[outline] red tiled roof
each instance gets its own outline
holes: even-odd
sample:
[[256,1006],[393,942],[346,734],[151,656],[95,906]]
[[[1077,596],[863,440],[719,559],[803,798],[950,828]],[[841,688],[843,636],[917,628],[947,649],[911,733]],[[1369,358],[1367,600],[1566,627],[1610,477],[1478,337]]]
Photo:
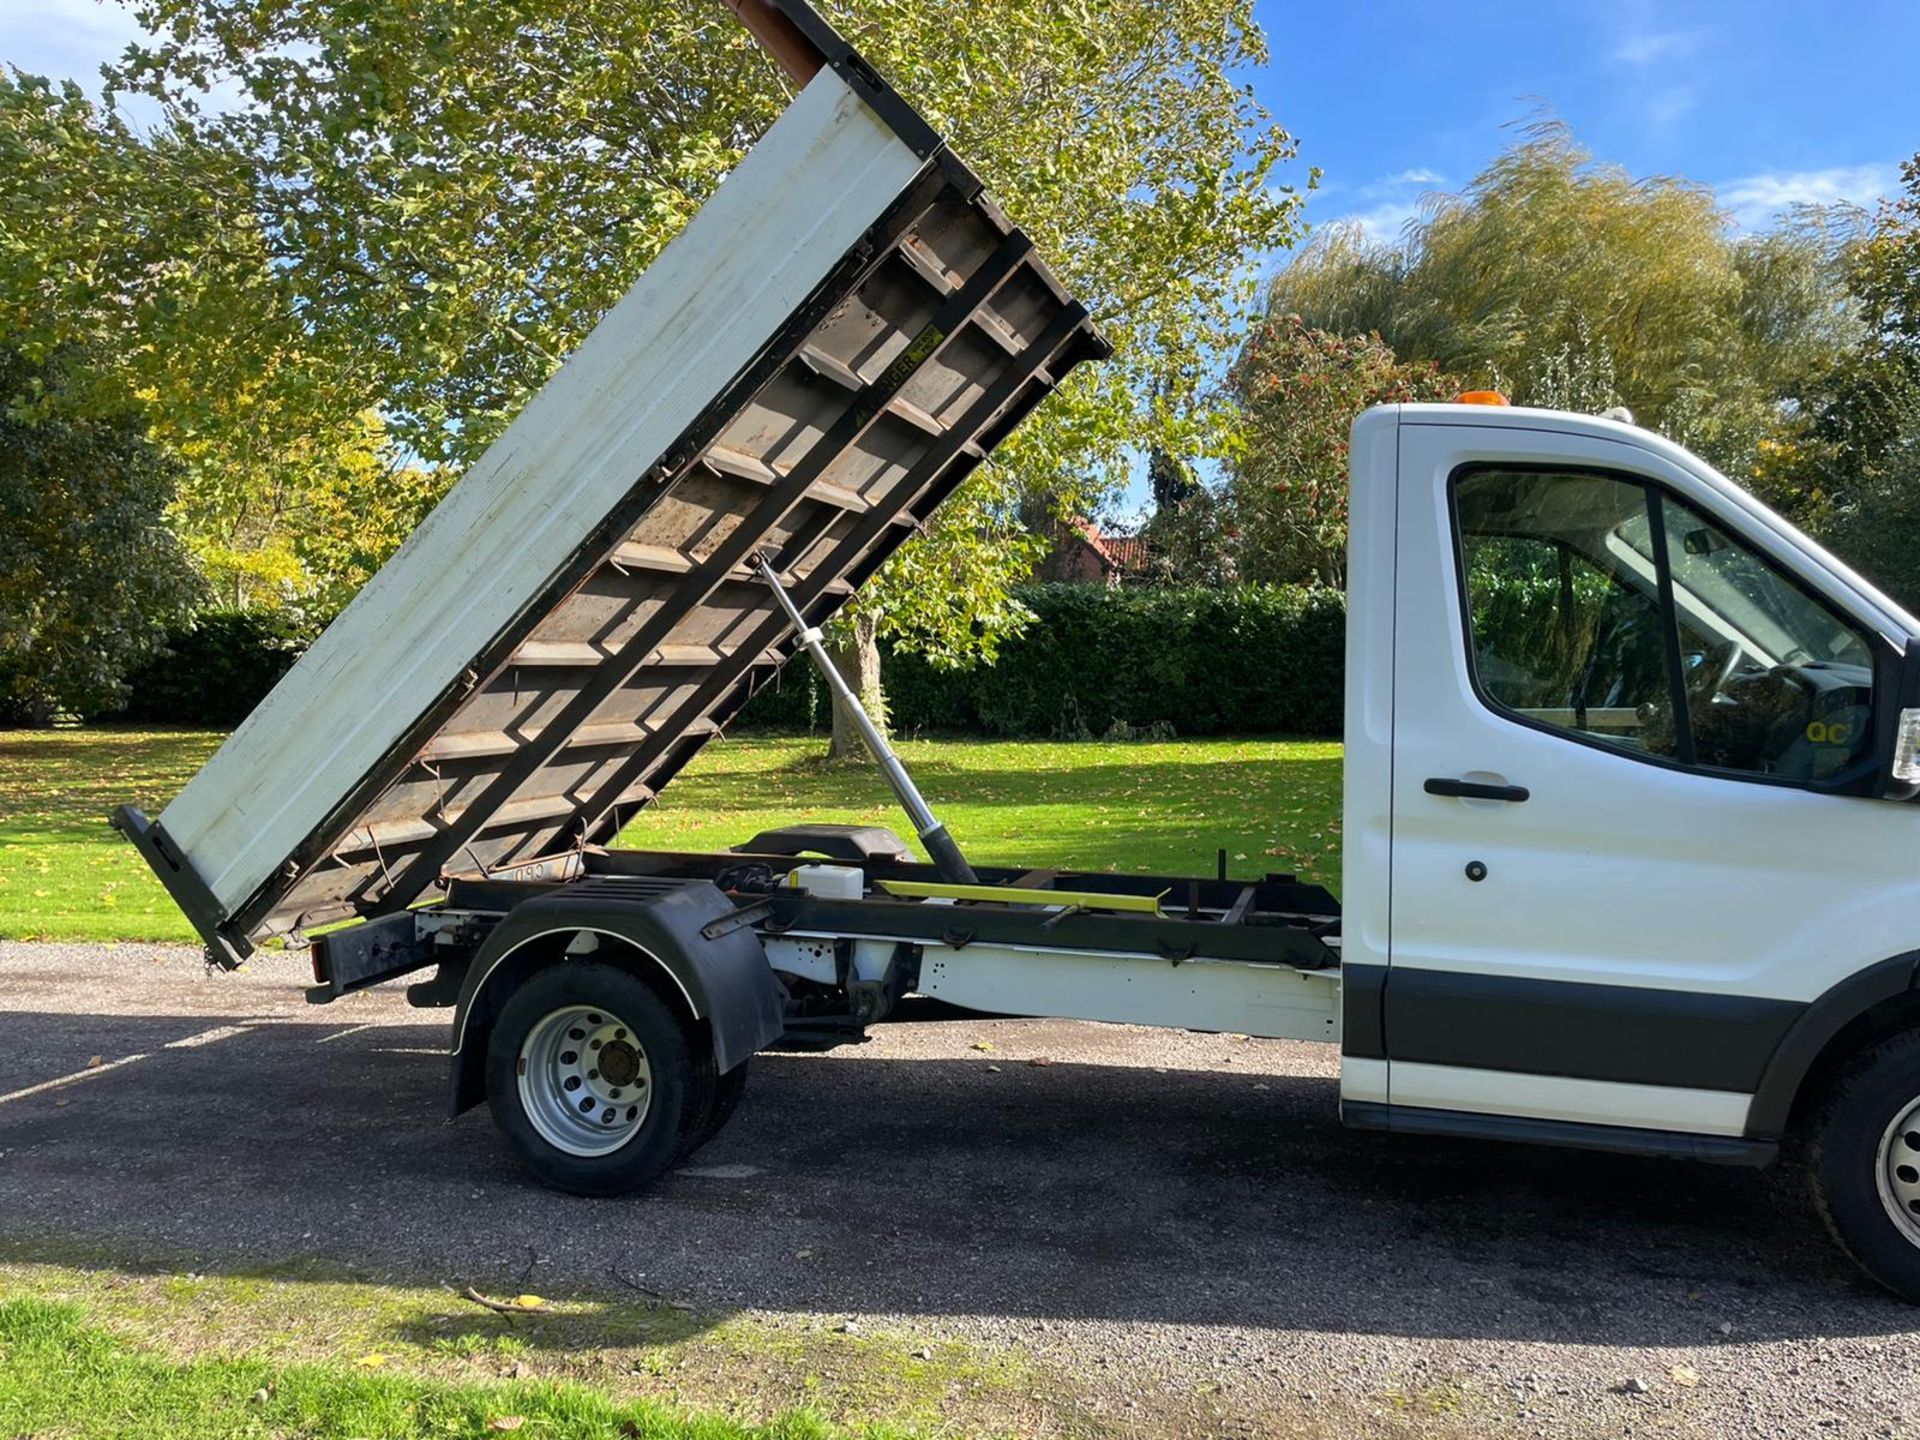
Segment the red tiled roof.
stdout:
[[1122,573],[1136,573],[1146,568],[1150,558],[1146,542],[1143,536],[1108,535],[1102,537],[1103,548],[1107,556]]

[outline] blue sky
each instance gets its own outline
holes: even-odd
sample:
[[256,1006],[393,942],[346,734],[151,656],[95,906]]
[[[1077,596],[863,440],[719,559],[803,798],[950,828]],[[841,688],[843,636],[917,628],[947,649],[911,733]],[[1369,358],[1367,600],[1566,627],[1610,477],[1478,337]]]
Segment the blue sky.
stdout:
[[[1597,156],[1640,174],[1673,174],[1711,183],[1739,226],[1754,230],[1794,201],[1869,203],[1894,187],[1898,162],[1920,150],[1920,103],[1914,70],[1920,55],[1920,0],[1846,0],[1840,4],[1782,0],[1614,0],[1344,0],[1257,0],[1272,58],[1253,80],[1259,99],[1300,141],[1301,157],[1282,179],[1304,186],[1310,165],[1324,172],[1320,189],[1307,203],[1309,221],[1357,220],[1376,236],[1395,238],[1426,194],[1458,190],[1515,136],[1509,126],[1545,110],[1562,118]],[[100,65],[138,32],[127,11],[110,0],[0,0],[0,61],[93,84]],[[1119,508],[1136,513],[1146,500],[1141,484]]]
[[[1871,199],[1892,185],[1896,163],[1920,148],[1920,105],[1913,66],[1920,57],[1920,5],[1913,0],[1846,0],[1841,4],[1746,0],[1655,5],[1644,0],[1446,0],[1259,0],[1257,11],[1271,48],[1271,63],[1253,79],[1262,102],[1302,143],[1293,178],[1302,183],[1311,164],[1324,171],[1323,188],[1308,207],[1313,220],[1357,216],[1375,233],[1395,234],[1424,193],[1459,188],[1512,137],[1505,126],[1545,106],[1568,122],[1596,154],[1640,174],[1670,173],[1710,182],[1744,225],[1757,226],[1792,199]],[[99,65],[139,32],[127,11],[112,0],[0,0],[0,61],[93,84]]]
[[1639,174],[1674,174],[1710,183],[1741,225],[1757,228],[1792,200],[1871,200],[1894,185],[1897,161],[1920,150],[1920,105],[1914,65],[1920,57],[1920,7],[1911,0],[1846,0],[1843,4],[1750,0],[1734,3],[1511,3],[1507,0],[1385,0],[1340,4],[1259,0],[1272,61],[1254,81],[1262,102],[1301,142],[1300,170],[1315,164],[1324,172],[1323,189],[1309,203],[1310,219],[1359,218],[1374,233],[1395,236],[1425,192],[1458,190],[1513,137],[1505,126],[1545,107],[1565,121],[1596,155]]

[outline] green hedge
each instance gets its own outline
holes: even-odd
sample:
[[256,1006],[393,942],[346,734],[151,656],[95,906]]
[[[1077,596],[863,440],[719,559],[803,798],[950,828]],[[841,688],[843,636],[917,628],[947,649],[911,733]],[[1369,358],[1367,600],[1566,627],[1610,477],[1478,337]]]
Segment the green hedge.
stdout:
[[312,639],[311,628],[279,611],[250,610],[213,612],[202,615],[185,628],[169,634],[165,647],[127,676],[128,699],[117,713],[96,718],[156,724],[219,728],[235,727],[260,702]]
[[[1166,590],[1057,585],[1029,588],[1020,596],[1038,617],[1017,639],[1003,644],[996,664],[961,671],[939,670],[911,652],[890,654],[883,665],[892,725],[897,731],[955,731],[1007,737],[1083,738],[1109,735],[1267,733],[1338,736],[1343,706],[1344,600],[1337,591],[1249,586],[1218,590]],[[827,715],[822,686],[797,662],[741,716],[744,722],[789,727],[824,726]]]
[[[1338,592],[1287,587],[1239,587],[1217,590],[1164,590],[1057,585],[1029,588],[1021,597],[1038,617],[1019,637],[1002,645],[997,664],[958,671],[938,669],[913,652],[888,654],[884,671],[894,729],[1040,738],[1261,733],[1337,736],[1341,730],[1344,603]],[[210,613],[170,638],[166,649],[130,676],[130,700],[113,719],[222,728],[236,725],[265,695],[311,637],[299,623],[272,611]],[[824,684],[802,658],[752,701],[740,719],[744,725],[823,731],[831,720]]]

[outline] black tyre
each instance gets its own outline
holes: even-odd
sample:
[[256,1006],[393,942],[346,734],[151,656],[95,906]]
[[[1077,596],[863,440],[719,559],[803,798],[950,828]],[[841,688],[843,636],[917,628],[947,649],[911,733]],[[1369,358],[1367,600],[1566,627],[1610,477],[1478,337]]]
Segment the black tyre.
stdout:
[[719,1135],[737,1109],[745,1088],[747,1065],[744,1061],[723,1076],[717,1073],[708,1053],[695,1056],[688,1100],[682,1119],[682,1138],[674,1159],[677,1166]]
[[745,1091],[748,1072],[748,1062],[742,1061],[732,1070],[716,1078],[712,1102],[704,1123],[686,1153],[690,1154],[718,1136],[736,1112]]
[[[517,1158],[541,1181],[572,1193],[601,1196],[627,1193],[651,1183],[675,1161],[683,1142],[695,1072],[681,1019],[643,982],[624,970],[601,964],[568,962],[534,973],[512,994],[493,1025],[488,1044],[486,1089],[494,1119]],[[712,1108],[703,1097],[699,1110]]]
[[1806,1160],[1815,1204],[1840,1245],[1876,1281],[1909,1301],[1920,1303],[1920,1031],[1907,1031],[1872,1046],[1843,1068],[1821,1097],[1813,1115]]

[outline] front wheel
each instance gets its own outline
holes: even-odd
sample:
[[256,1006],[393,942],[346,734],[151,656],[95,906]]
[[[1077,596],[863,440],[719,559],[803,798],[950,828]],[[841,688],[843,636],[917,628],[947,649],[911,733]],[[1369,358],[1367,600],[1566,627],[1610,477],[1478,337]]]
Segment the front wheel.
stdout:
[[1834,1079],[1815,1112],[1807,1166],[1816,1204],[1834,1236],[1855,1261],[1876,1281],[1909,1301],[1920,1303],[1920,1031],[1907,1031],[1863,1051]]
[[687,1039],[679,1018],[643,982],[624,970],[601,964],[566,962],[535,973],[516,989],[495,1021],[488,1041],[487,1094],[494,1119],[516,1156],[538,1179],[569,1192],[602,1196],[625,1193],[647,1185],[667,1169],[680,1151],[693,1071]]

